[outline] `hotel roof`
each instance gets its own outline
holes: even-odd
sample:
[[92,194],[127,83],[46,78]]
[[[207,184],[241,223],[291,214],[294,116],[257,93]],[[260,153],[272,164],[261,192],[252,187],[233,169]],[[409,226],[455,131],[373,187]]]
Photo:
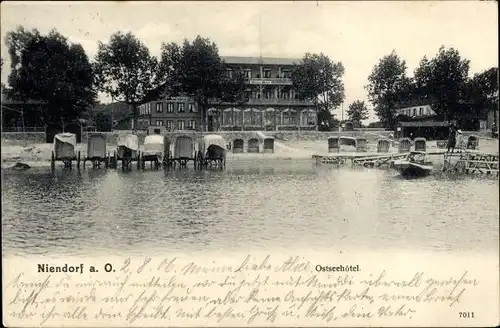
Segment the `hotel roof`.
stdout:
[[227,64],[238,64],[261,65],[290,65],[299,64],[301,61],[301,59],[293,58],[283,58],[261,57],[253,57],[231,56],[220,56]]

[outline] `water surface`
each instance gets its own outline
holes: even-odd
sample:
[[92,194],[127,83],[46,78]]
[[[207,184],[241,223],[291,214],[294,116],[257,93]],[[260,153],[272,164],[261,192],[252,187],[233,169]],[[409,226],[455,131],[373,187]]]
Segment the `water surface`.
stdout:
[[311,160],[271,160],[258,161],[240,160],[229,163],[224,171],[211,170],[197,171],[192,169],[165,171],[86,170],[82,171],[58,169],[53,173],[48,168],[36,168],[23,172],[2,171],[2,223],[4,252],[10,254],[65,254],[80,255],[100,253],[114,254],[160,250],[165,251],[174,250],[184,252],[206,250],[261,250],[283,248],[342,248],[431,250],[448,252],[461,251],[498,252],[499,206],[498,180],[494,178],[436,175],[421,179],[407,180],[388,170],[337,168],[314,165]]

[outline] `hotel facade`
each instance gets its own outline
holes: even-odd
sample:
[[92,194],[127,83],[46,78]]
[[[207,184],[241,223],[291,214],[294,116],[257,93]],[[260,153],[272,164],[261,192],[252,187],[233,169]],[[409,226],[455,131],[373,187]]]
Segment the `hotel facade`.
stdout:
[[[292,87],[291,72],[293,65],[299,63],[300,59],[273,58],[259,57],[222,57],[227,67],[226,75],[230,77],[240,72],[244,74],[246,87],[245,91],[247,101],[243,104],[239,104],[216,101],[211,101],[207,113],[207,126],[205,130],[212,131],[240,131],[263,130],[273,131],[292,130],[317,130],[317,113],[313,101],[299,99],[297,91]],[[200,130],[202,119],[201,112],[196,104],[192,99],[185,97],[167,98],[141,105],[139,109],[138,128],[146,128],[150,126],[164,126],[168,131],[181,130]]]

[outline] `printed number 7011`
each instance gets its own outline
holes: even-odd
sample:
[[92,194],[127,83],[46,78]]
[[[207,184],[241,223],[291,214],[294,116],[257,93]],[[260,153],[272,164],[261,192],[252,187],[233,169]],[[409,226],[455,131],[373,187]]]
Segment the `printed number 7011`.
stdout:
[[459,312],[459,317],[462,318],[474,318],[474,312]]

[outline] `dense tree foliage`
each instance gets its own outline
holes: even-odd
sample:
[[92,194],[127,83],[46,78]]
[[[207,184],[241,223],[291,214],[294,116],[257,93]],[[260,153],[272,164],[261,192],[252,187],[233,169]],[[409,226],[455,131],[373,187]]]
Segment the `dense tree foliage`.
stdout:
[[368,109],[363,101],[362,101],[357,100],[350,104],[348,109],[347,112],[348,117],[351,122],[355,123],[359,126],[361,126],[362,122],[360,121],[368,119]]
[[294,87],[298,92],[298,98],[312,100],[316,104],[318,112],[318,122],[320,122],[320,128],[324,127],[331,128],[336,124],[331,111],[340,105],[343,101],[345,97],[343,80],[344,68],[341,62],[334,62],[327,56],[323,54],[314,54],[306,53],[301,63],[294,66],[291,76]]
[[[6,44],[10,58],[8,80],[9,88],[2,87],[2,91],[9,91],[9,97],[19,100],[37,100],[45,103],[41,119],[45,123],[62,123],[79,118],[85,117],[85,110],[94,104],[98,90],[132,107],[130,117],[137,118],[139,105],[164,96],[181,94],[191,97],[198,103],[203,119],[202,126],[206,127],[208,106],[218,102],[228,102],[242,104],[248,100],[243,72],[228,73],[226,65],[219,55],[217,45],[209,39],[198,36],[192,41],[184,40],[183,44],[163,43],[159,60],[151,55],[148,47],[132,34],[114,33],[107,44],[99,42],[95,61],[92,66],[81,45],[72,43],[55,30],[43,36],[37,29],[29,30],[19,27],[6,33]],[[490,68],[469,78],[469,60],[461,57],[457,49],[441,47],[433,58],[423,57],[415,71],[412,79],[407,76],[406,62],[394,51],[380,59],[369,75],[367,89],[369,98],[380,121],[385,127],[393,129],[398,119],[394,109],[425,103],[431,104],[436,113],[444,119],[462,122],[484,119],[490,111],[498,110],[498,67]],[[301,62],[293,67],[291,77],[299,98],[313,101],[318,111],[319,129],[330,130],[338,124],[331,112],[344,101],[343,63],[332,61],[327,55],[306,53]],[[359,123],[368,117],[368,110],[364,102],[356,101],[349,106],[348,115],[352,121]],[[98,121],[108,128],[110,118],[100,115]],[[1,63],[4,69],[3,57]]]
[[148,47],[131,33],[124,34],[120,32],[113,34],[107,44],[100,42],[98,44],[98,51],[96,56],[94,65],[97,83],[101,91],[116,99],[132,106],[132,117],[135,121],[138,115],[138,106],[143,103],[153,100],[157,98],[162,87],[166,83],[165,76],[161,71],[157,58],[151,55]]
[[197,102],[202,113],[203,120],[202,125],[207,125],[207,112],[210,102],[215,101],[245,102],[244,92],[245,90],[244,79],[242,73],[237,73],[233,76],[226,75],[226,66],[219,55],[217,46],[209,39],[198,36],[191,42],[185,40],[181,46],[174,43],[162,44],[162,52],[160,64],[160,69],[166,77],[167,83],[166,89],[175,94],[179,93],[191,97]]
[[370,101],[374,106],[375,113],[386,128],[394,129],[396,122],[396,117],[395,110],[398,104],[408,100],[411,96],[412,83],[406,74],[406,62],[399,57],[394,50],[388,55],[383,57],[373,69],[368,78],[368,84],[366,87]]
[[[25,30],[23,26],[19,26],[13,31],[7,32],[5,40],[6,47],[7,47],[10,59],[10,73],[8,79],[8,83],[11,87],[17,83],[20,68],[21,68],[22,55],[23,51],[27,48],[28,43],[32,42],[37,39],[41,36],[39,31],[35,29],[31,30]],[[19,94],[19,90],[13,90],[13,97],[19,98],[23,96]]]
[[415,88],[421,97],[427,97],[433,104],[434,111],[439,115],[449,120],[458,118],[466,114],[462,112],[466,107],[460,105],[468,101],[464,98],[467,87],[469,68],[469,60],[462,59],[458,51],[452,48],[448,49],[441,47],[435,57],[430,60],[424,57],[415,71]]
[[[470,106],[469,108],[470,116],[484,118],[489,111],[493,112],[495,125],[498,121],[497,113],[499,104],[498,99],[499,81],[498,83],[499,71],[498,67],[494,67],[474,75],[473,78],[468,81],[466,89],[464,93],[466,101]],[[463,118],[467,120],[467,115]]]
[[13,91],[13,96],[23,100],[32,99],[40,100],[46,103],[42,119],[45,123],[63,123],[78,118],[88,107],[92,106],[96,98],[96,93],[94,89],[94,77],[91,65],[84,50],[80,44],[72,44],[63,36],[54,30],[47,35],[41,35],[36,31],[25,31],[20,27],[17,31],[8,33],[7,44],[11,58],[11,72],[9,78],[9,83]]
[[380,60],[368,78],[369,82],[368,89],[370,100],[375,107],[376,114],[386,127],[393,128],[397,119],[406,119],[402,117],[395,118],[395,108],[422,104],[431,104],[433,109],[440,118],[447,120],[457,120],[460,125],[468,126],[470,122],[485,118],[488,111],[493,110],[498,107],[498,68],[491,68],[469,79],[469,60],[462,58],[457,50],[452,48],[448,49],[441,47],[435,57],[429,59],[424,56],[415,70],[413,78],[407,78],[406,73],[406,66],[404,60],[400,59],[394,51]]

